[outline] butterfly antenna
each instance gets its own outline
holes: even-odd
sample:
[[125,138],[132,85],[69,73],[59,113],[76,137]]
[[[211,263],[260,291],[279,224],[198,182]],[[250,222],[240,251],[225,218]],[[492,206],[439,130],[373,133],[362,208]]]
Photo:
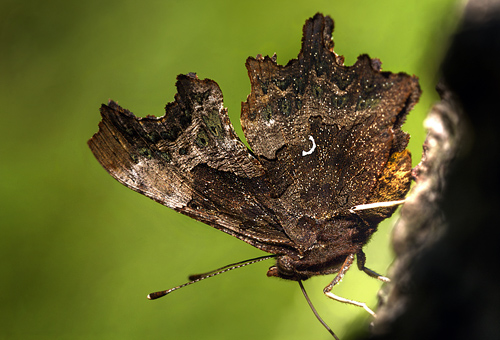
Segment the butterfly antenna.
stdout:
[[308,296],[308,295],[305,289],[301,280],[298,280],[301,290],[306,300],[313,312],[316,317],[319,321],[327,330],[336,340],[340,340],[339,339],[336,335],[320,316],[316,310]]
[[205,273],[201,274],[197,274],[189,276],[190,281],[186,283],[170,289],[162,291],[155,292],[148,295],[147,298],[151,300],[157,299],[166,295],[174,291],[187,286],[211,277],[239,268],[266,260],[272,258],[276,257],[276,255],[269,255],[260,257],[239,262],[227,265],[218,269]]

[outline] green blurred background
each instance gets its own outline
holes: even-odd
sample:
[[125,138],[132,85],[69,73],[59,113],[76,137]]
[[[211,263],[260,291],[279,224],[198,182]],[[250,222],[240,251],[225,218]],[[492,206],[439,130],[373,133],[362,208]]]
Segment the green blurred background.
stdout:
[[[419,75],[424,93],[421,101],[403,128],[412,134],[411,149],[417,164],[425,134],[422,123],[428,109],[437,98],[435,89],[439,61],[446,47],[448,36],[456,25],[458,8],[455,0],[322,1],[214,1],[198,0],[176,1],[2,1],[0,5],[0,139],[0,191],[0,339],[326,339],[331,338],[313,316],[296,283],[265,277],[270,261],[234,271],[184,289],[157,301],[147,301],[146,294],[183,283],[189,275],[264,254],[247,244],[168,209],[118,184],[101,168],[85,143],[97,130],[99,105],[111,98],[138,115],[162,115],[165,104],[173,100],[175,79],[178,73],[196,72],[200,78],[212,78],[220,85],[234,125],[241,137],[239,120],[240,104],[251,91],[244,64],[247,56],[278,54],[278,63],[284,64],[299,53],[302,24],[318,11],[335,18],[335,51],[345,56],[347,64],[352,64],[361,52],[380,59],[384,70]],[[363,310],[328,300],[321,292],[333,277],[316,277],[304,283],[319,312],[340,337],[366,328],[370,318]],[[335,290],[336,294],[377,305],[375,296],[380,283],[353,269]],[[392,220],[384,222],[366,250],[369,267],[384,274],[392,260],[389,238]]]

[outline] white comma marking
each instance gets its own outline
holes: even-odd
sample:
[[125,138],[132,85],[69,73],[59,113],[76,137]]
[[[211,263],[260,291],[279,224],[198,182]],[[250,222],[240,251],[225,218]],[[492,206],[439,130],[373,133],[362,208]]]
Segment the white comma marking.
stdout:
[[311,136],[309,136],[309,139],[312,143],[312,148],[308,151],[302,151],[302,156],[310,155],[311,154],[315,151],[316,147],[316,144],[314,138]]

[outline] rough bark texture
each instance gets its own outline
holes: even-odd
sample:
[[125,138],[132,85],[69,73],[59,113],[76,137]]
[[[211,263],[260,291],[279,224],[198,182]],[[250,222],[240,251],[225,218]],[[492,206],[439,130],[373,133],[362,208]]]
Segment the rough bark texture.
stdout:
[[498,221],[500,178],[500,135],[499,131],[500,111],[497,102],[500,92],[500,14],[498,2],[474,1],[467,6],[462,26],[454,38],[443,64],[443,84],[438,87],[443,100],[431,111],[426,124],[430,132],[424,148],[423,161],[413,170],[417,183],[402,211],[402,217],[394,232],[394,247],[398,256],[389,274],[393,281],[381,290],[381,304],[372,331],[372,339],[497,339],[500,335],[500,294],[497,262],[500,257],[500,225]]

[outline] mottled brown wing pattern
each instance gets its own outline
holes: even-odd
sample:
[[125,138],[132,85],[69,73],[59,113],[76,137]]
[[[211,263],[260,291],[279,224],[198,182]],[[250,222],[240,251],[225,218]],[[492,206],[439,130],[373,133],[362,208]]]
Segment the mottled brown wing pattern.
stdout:
[[365,203],[401,200],[409,190],[411,158],[406,148],[409,136],[400,129],[405,117],[418,99],[420,92],[417,79],[404,74],[381,72],[381,62],[362,54],[353,66],[344,66],[342,57],[334,54],[332,36],[333,20],[318,14],[306,22],[303,32],[302,47],[297,59],[292,60],[285,66],[278,65],[274,57],[249,58],[246,64],[253,89],[246,102],[242,104],[242,126],[253,153],[248,150],[235,134],[223,104],[221,91],[215,81],[198,79],[194,74],[180,75],[176,84],[178,91],[174,102],[167,104],[165,116],[138,118],[112,101],[101,108],[102,120],[99,131],[88,143],[99,161],[110,174],[125,185],[165,205],[271,253],[290,255],[298,272],[304,270],[303,278],[313,272],[329,273],[349,254],[357,253],[368,240],[379,222],[393,213],[395,207],[371,209],[353,213],[351,207]]
[[235,134],[222,101],[222,94],[216,83],[210,80],[200,80],[193,74],[179,76],[177,84],[178,92],[173,103],[166,105],[166,114],[159,118],[152,117],[138,118],[112,101],[101,107],[102,120],[98,131],[89,142],[90,148],[103,167],[116,179],[128,187],[155,200],[160,203],[219,229],[266,251],[277,252],[276,245],[280,245],[280,252],[287,248],[291,243],[279,225],[272,210],[265,205],[267,187],[262,178],[265,171]]
[[[408,152],[404,152],[409,138],[400,128],[406,116],[418,99],[420,92],[417,77],[380,71],[380,61],[361,55],[353,66],[344,66],[342,57],[334,54],[332,37],[333,21],[319,14],[306,22],[303,32],[302,48],[297,59],[292,60],[285,66],[278,65],[275,58],[264,57],[248,58],[246,65],[253,89],[246,102],[242,104],[242,126],[249,144],[266,169],[275,196],[279,198],[286,215],[305,215],[324,221],[353,206],[380,200],[384,201],[402,199],[408,190],[410,181],[411,158]],[[405,184],[397,187],[376,185],[380,179],[397,178],[404,178]],[[389,216],[396,208],[385,208],[363,213],[367,219],[371,213]]]

